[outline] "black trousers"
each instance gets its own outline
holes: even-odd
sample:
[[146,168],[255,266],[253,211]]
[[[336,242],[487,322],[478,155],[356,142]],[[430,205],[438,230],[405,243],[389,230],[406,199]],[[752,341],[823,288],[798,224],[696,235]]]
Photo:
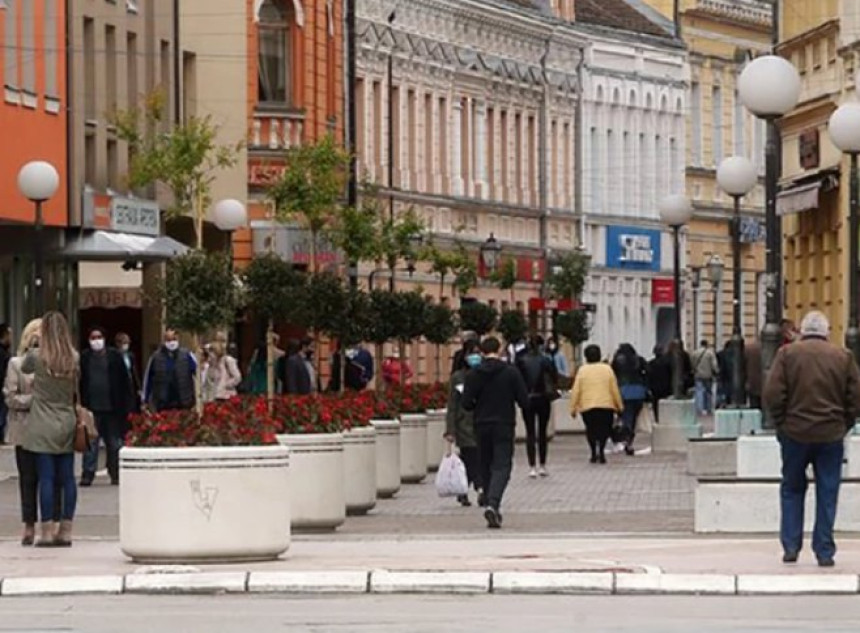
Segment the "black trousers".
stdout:
[[592,456],[603,456],[605,453],[605,448],[611,433],[615,415],[615,411],[611,409],[605,409],[597,408],[582,412],[583,421],[586,427],[586,435]]
[[551,412],[551,404],[548,398],[542,395],[534,396],[529,397],[529,409],[524,412],[524,420],[526,431],[526,444],[528,460],[530,467],[534,468],[536,460],[536,443],[541,467],[546,464],[548,444],[548,428]]
[[483,489],[482,480],[480,456],[480,452],[477,446],[471,447],[459,447],[459,454],[466,468],[467,479],[476,491]]
[[476,427],[480,455],[481,475],[486,500],[489,505],[498,511],[511,474],[514,448],[514,426],[485,425]]
[[[36,463],[36,454],[26,450],[20,446],[15,446],[16,467],[18,474],[21,511],[22,522],[26,524],[34,524],[38,522],[38,477]],[[60,521],[62,493],[58,486],[55,490],[55,506],[53,520]],[[49,520],[42,516],[43,521]]]

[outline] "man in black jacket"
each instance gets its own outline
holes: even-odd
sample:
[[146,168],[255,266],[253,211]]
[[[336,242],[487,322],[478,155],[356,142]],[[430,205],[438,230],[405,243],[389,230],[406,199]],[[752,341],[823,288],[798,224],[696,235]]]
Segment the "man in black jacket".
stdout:
[[99,434],[83,457],[82,486],[90,486],[94,480],[98,462],[99,438],[104,441],[107,453],[107,466],[112,485],[119,485],[119,451],[123,444],[127,426],[127,418],[133,407],[133,402],[131,381],[122,354],[116,349],[106,347],[104,330],[93,328],[89,335],[89,349],[83,351],[80,361],[80,391],[81,405],[93,412]]
[[300,342],[295,340],[289,340],[287,346],[286,355],[278,360],[277,373],[280,380],[284,394],[297,395],[309,395],[312,391],[312,380],[302,353],[302,346]]
[[481,365],[469,374],[465,383],[462,401],[464,410],[473,412],[475,429],[477,435],[485,493],[484,504],[486,508],[484,515],[489,528],[500,528],[502,521],[500,510],[502,498],[510,477],[512,466],[516,423],[515,406],[519,405],[525,416],[529,406],[528,393],[522,376],[515,366],[501,360],[499,356],[501,345],[497,338],[489,337],[482,342],[481,349],[484,359]]

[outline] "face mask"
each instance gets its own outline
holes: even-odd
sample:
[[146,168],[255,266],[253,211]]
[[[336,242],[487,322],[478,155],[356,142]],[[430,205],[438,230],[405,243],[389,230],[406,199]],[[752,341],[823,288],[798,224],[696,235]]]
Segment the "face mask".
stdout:
[[479,354],[472,354],[466,357],[466,361],[470,368],[474,368],[479,366],[482,361],[482,356]]
[[104,339],[90,339],[90,346],[92,350],[98,352],[104,350],[105,344]]
[[179,342],[177,341],[169,341],[165,343],[166,350],[171,351],[171,352],[176,351],[179,349]]
[[556,352],[558,348],[554,345],[551,345],[547,348],[550,353],[554,353]]

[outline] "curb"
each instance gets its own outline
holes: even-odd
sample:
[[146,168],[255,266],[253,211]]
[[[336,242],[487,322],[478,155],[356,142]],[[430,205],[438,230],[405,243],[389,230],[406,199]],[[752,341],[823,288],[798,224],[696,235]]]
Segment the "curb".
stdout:
[[703,596],[806,595],[860,595],[860,576],[852,574],[745,575],[689,574],[644,574],[617,572],[502,571],[498,572],[463,571],[403,571],[383,570],[361,571],[326,571],[138,573],[129,575],[10,578],[0,580],[0,597],[77,595],[117,595],[126,594],[149,595],[275,594],[294,595],[370,594],[571,595],[699,595]]

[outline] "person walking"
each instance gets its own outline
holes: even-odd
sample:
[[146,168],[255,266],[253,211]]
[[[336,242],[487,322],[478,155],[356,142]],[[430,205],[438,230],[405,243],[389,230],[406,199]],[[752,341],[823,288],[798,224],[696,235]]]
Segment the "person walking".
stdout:
[[[528,410],[523,412],[527,438],[526,442],[527,454],[530,469],[529,478],[548,477],[546,466],[548,447],[548,431],[552,402],[558,398],[557,385],[557,371],[555,365],[543,352],[543,339],[537,336],[531,338],[528,343],[527,351],[517,359],[516,366],[523,376],[529,399]],[[539,469],[536,471],[536,445],[539,458]]]
[[502,524],[501,505],[503,496],[511,475],[515,435],[515,406],[519,405],[525,418],[529,407],[529,400],[525,383],[519,371],[513,366],[500,358],[501,343],[496,337],[488,337],[480,344],[483,358],[482,364],[467,375],[464,387],[462,405],[465,410],[473,413],[481,465],[481,481],[484,486],[486,507],[484,515],[489,528],[498,529]]
[[311,377],[307,368],[300,341],[290,339],[287,343],[286,355],[279,360],[277,373],[279,377],[284,394],[297,395],[309,395],[312,391]]
[[[35,528],[38,516],[38,496],[37,489],[38,481],[35,454],[23,448],[26,421],[32,403],[33,375],[24,374],[21,368],[27,351],[38,346],[41,319],[35,319],[27,324],[23,331],[16,356],[10,359],[3,385],[3,399],[8,409],[7,432],[7,442],[14,446],[23,529],[21,544],[25,546],[33,545],[35,540]],[[53,513],[51,519],[57,518]]]
[[[0,323],[0,385],[5,384],[5,379],[8,365],[12,357],[11,353],[12,335],[10,326],[6,323]],[[6,444],[8,441],[6,437],[8,416],[9,410],[4,400],[0,400],[0,445]]]
[[197,368],[197,360],[190,351],[180,346],[177,330],[169,328],[165,330],[162,346],[149,358],[144,380],[144,402],[155,412],[167,410],[188,410],[194,408],[196,401],[195,384]]
[[624,429],[625,441],[625,452],[629,457],[635,454],[634,445],[637,419],[648,397],[647,376],[647,363],[636,351],[631,344],[625,343],[620,345],[611,363],[611,367],[618,381],[621,397],[624,405],[621,414],[621,421]]
[[133,408],[133,395],[129,374],[121,353],[114,348],[107,348],[104,330],[94,327],[88,334],[89,349],[82,352],[80,362],[80,377],[79,392],[82,406],[93,413],[98,436],[92,440],[82,460],[81,487],[92,486],[96,474],[100,441],[104,440],[107,456],[107,468],[112,486],[119,484],[119,450],[123,446],[127,430],[127,419]]
[[754,409],[762,410],[762,362],[761,355],[762,351],[760,341],[754,340],[744,346],[744,356],[746,383],[746,389],[749,400],[749,406]]
[[700,343],[700,347],[692,354],[691,359],[695,384],[695,397],[697,410],[700,415],[709,415],[713,413],[714,381],[719,375],[719,365],[716,354],[707,341],[703,339]]
[[454,373],[463,366],[463,360],[465,353],[465,345],[471,341],[479,344],[479,338],[476,332],[469,330],[465,330],[460,333],[460,342],[461,346],[456,351],[453,357],[450,374]]
[[389,357],[385,359],[382,365],[382,374],[384,383],[388,387],[395,387],[403,384],[407,384],[414,374],[408,362],[401,358],[399,349],[395,347]]
[[586,429],[586,435],[590,451],[590,463],[606,464],[605,448],[610,436],[616,413],[620,414],[624,408],[616,376],[611,367],[601,361],[601,348],[596,345],[588,345],[584,352],[586,364],[579,369],[575,378],[571,398],[571,412],[573,416],[581,413]]
[[[38,547],[70,546],[77,499],[77,489],[74,474],[74,438],[77,419],[75,405],[79,367],[78,353],[73,348],[67,320],[58,312],[52,311],[45,314],[41,323],[38,346],[30,346],[21,365],[21,372],[34,376],[31,405],[25,427],[23,449],[35,454],[41,523]],[[53,521],[46,518],[53,517],[56,499],[55,486],[62,490],[61,520],[58,532]]]
[[717,364],[720,369],[717,382],[717,397],[716,408],[721,409],[728,406],[732,403],[732,399],[734,392],[732,389],[732,369],[735,355],[735,351],[731,341],[726,341],[725,345],[717,354]]
[[[465,466],[468,481],[478,494],[478,502],[480,506],[484,505],[483,487],[481,483],[480,459],[475,432],[473,414],[463,408],[462,401],[466,378],[470,372],[480,366],[482,359],[477,340],[467,340],[463,346],[459,365],[451,376],[447,410],[445,439],[459,448],[459,455]],[[472,505],[467,494],[456,497],[460,504],[467,507]]]
[[780,348],[776,355],[767,379],[763,394],[764,404],[775,426],[781,449],[782,462],[780,539],[784,551],[783,563],[797,562],[803,543],[805,497],[808,485],[807,468],[811,464],[815,479],[816,515],[812,538],[812,548],[820,567],[833,567],[836,550],[833,534],[842,471],[845,436],[854,426],[860,411],[860,372],[850,352],[828,342],[830,326],[824,314],[812,310],[801,321],[800,340]]
[[560,347],[556,336],[549,337],[546,347],[546,355],[555,367],[556,371],[556,386],[561,391],[568,391],[572,388],[573,380],[569,363],[564,353]]
[[142,387],[139,371],[137,365],[137,360],[134,354],[131,350],[131,340],[129,335],[124,332],[118,332],[114,338],[115,346],[122,356],[126,368],[128,372],[131,386],[133,399],[132,406],[132,412],[138,413],[140,410]]
[[670,356],[663,352],[663,348],[658,345],[653,348],[653,358],[648,362],[647,369],[647,381],[651,405],[653,410],[655,422],[659,422],[659,405],[661,400],[669,397],[672,393],[672,361]]
[[227,345],[222,341],[217,341],[210,346],[209,360],[204,382],[204,401],[208,402],[228,400],[238,395],[238,388],[242,381],[242,375],[237,362],[227,351]]

